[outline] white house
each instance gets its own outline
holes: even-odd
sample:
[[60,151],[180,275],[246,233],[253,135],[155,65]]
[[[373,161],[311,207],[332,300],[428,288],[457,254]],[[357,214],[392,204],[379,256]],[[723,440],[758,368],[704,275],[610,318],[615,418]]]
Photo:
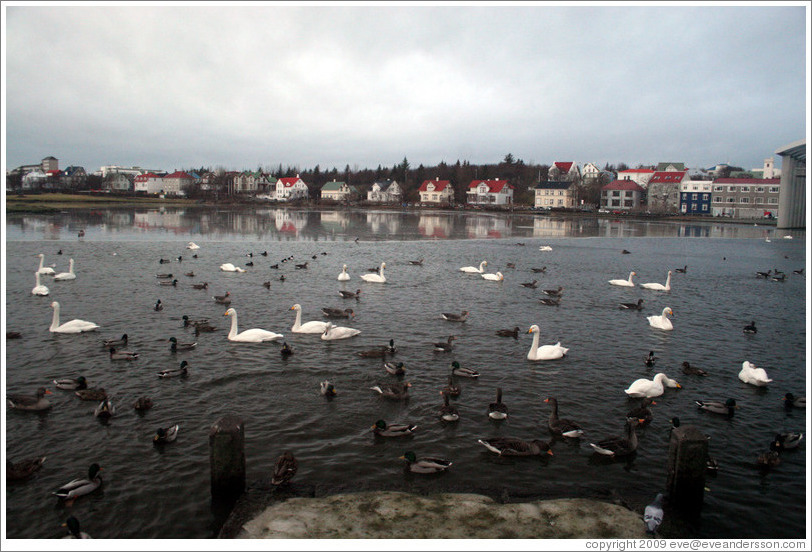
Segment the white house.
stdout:
[[396,181],[387,180],[382,182],[375,182],[367,194],[367,201],[375,203],[401,203],[403,199],[403,191]]
[[593,182],[598,179],[601,172],[601,169],[593,163],[586,163],[581,170],[582,180],[586,182]]
[[473,180],[470,184],[466,194],[468,204],[481,205],[511,205],[513,201],[514,187],[504,180],[494,179],[496,180]]
[[309,191],[307,185],[300,179],[298,173],[296,177],[287,177],[278,179],[276,185],[276,190],[275,199],[278,201],[292,201],[298,199],[307,199],[309,196]]
[[619,171],[617,175],[617,180],[629,180],[636,183],[646,190],[649,182],[654,175],[655,171],[651,169],[640,169],[628,169],[623,171]]
[[437,176],[435,180],[425,180],[418,190],[421,203],[446,204],[454,203],[454,191],[448,180],[441,180]]
[[580,182],[581,178],[580,170],[577,164],[573,162],[563,162],[555,161],[549,169],[548,172],[548,180],[555,181],[559,181]]
[[154,194],[160,193],[163,185],[162,181],[162,177],[150,172],[149,173],[141,174],[135,177],[133,182],[134,186],[134,192],[138,192]]
[[47,173],[41,169],[38,168],[31,171],[24,175],[22,179],[22,189],[36,189],[40,187],[42,183],[46,181],[48,177]]

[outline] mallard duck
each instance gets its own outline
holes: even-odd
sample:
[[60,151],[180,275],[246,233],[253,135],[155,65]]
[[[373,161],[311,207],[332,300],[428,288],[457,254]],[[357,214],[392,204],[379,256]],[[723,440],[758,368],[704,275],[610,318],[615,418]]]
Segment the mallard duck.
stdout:
[[163,310],[163,305],[160,299],[158,299],[154,307],[154,311],[158,312]]
[[453,383],[453,378],[450,374],[448,377],[448,382],[446,386],[442,389],[441,393],[442,393],[451,397],[456,397],[460,395],[461,391],[460,387]]
[[159,444],[169,443],[176,440],[179,429],[178,423],[173,425],[165,428],[159,427],[153,437],[153,444]]
[[76,391],[75,394],[79,399],[89,401],[99,401],[104,400],[107,396],[106,391],[102,388],[93,388],[91,389],[85,389]]
[[137,399],[133,405],[135,410],[141,412],[148,410],[153,407],[153,402],[150,397],[144,396]]
[[738,407],[736,403],[735,399],[729,398],[725,402],[717,401],[704,401],[696,400],[695,402],[700,409],[708,412],[730,416],[734,415],[735,411]]
[[418,260],[411,260],[409,261],[410,265],[422,266],[424,259],[422,258]]
[[412,424],[388,424],[384,419],[380,419],[375,422],[371,429],[376,436],[387,437],[400,437],[412,435],[417,428],[417,426]]
[[747,325],[745,325],[743,329],[743,333],[749,334],[753,334],[757,333],[757,328],[754,321],[751,321],[751,323]]
[[156,274],[156,277],[159,279],[171,279],[173,278],[173,274],[171,273],[165,273],[161,274]]
[[452,371],[451,369],[452,376],[453,375],[461,377],[474,378],[479,378],[479,373],[473,369],[465,368],[461,367],[458,361],[453,361],[451,364]]
[[266,281],[262,284],[266,289],[270,289],[271,287],[271,281]]
[[61,538],[65,539],[93,539],[89,535],[81,530],[80,524],[77,518],[71,515],[62,526],[68,528],[69,534]]
[[188,351],[196,347],[197,343],[195,342],[179,343],[175,337],[172,337],[168,339],[171,343],[170,352],[174,353],[179,352]]
[[178,368],[174,369],[168,369],[157,373],[159,378],[166,378],[182,376],[184,377],[188,375],[189,366],[187,361],[183,360],[180,364]]
[[158,283],[162,286],[171,286],[176,287],[178,282],[177,278],[170,281],[163,281]]
[[98,418],[104,419],[108,419],[115,415],[116,411],[114,406],[109,398],[105,398],[94,410],[94,416]]
[[276,264],[270,265],[269,269],[279,269],[279,265],[278,263]]
[[783,449],[782,443],[778,440],[773,440],[770,444],[770,450],[759,454],[756,460],[756,465],[761,468],[770,468],[779,465],[781,461],[780,457],[780,453]]
[[404,362],[398,362],[396,363],[391,361],[384,363],[384,368],[386,372],[392,375],[399,376],[405,376]]
[[208,323],[203,322],[201,323],[195,324],[194,329],[195,327],[195,336],[199,336],[200,333],[209,333],[217,331],[218,328]]
[[675,271],[677,273],[687,273],[687,265],[686,265],[682,268],[676,268]]
[[206,290],[208,287],[208,283],[206,282],[205,282],[198,284],[194,284],[192,285],[193,289],[204,290]]
[[388,353],[386,346],[380,346],[379,348],[361,351],[357,353],[358,356],[364,358],[385,358]]
[[92,493],[102,486],[102,479],[99,473],[102,469],[98,463],[92,463],[88,470],[88,478],[83,478],[75,479],[64,485],[56,491],[52,493],[69,504],[79,497]]
[[271,480],[271,483],[275,485],[280,485],[288,483],[293,478],[297,471],[298,467],[298,463],[291,451],[286,451],[277,459]]
[[304,262],[306,263],[296,264],[295,263],[295,268],[298,269],[307,269],[308,267],[308,263],[309,261]]
[[517,325],[513,330],[506,329],[498,330],[496,331],[496,335],[504,337],[512,337],[517,340],[519,335],[520,330]]
[[642,308],[644,301],[641,297],[636,303],[620,303],[619,307],[620,309],[635,310],[642,310]]
[[435,457],[425,457],[417,458],[413,451],[407,451],[399,458],[406,461],[408,470],[413,473],[424,474],[431,474],[444,472],[452,465],[451,461]]
[[137,352],[125,351],[118,351],[112,346],[109,350],[109,356],[110,360],[125,360],[130,361],[138,359],[139,355]]
[[648,355],[644,358],[644,363],[647,368],[653,368],[655,364],[658,357],[655,356],[653,351],[650,351]]
[[285,342],[284,342],[280,350],[280,354],[281,354],[283,358],[291,355],[295,353],[294,352],[292,348]]
[[34,395],[16,394],[7,395],[7,405],[9,409],[32,411],[43,411],[48,409],[52,406],[50,402],[45,396],[53,393],[43,387],[39,387]]
[[786,409],[799,408],[806,408],[806,401],[805,397],[795,397],[793,393],[786,393],[782,400],[784,401],[784,405]]
[[108,349],[111,347],[122,347],[127,345],[128,341],[128,334],[123,334],[120,339],[111,339],[103,341],[103,347]]
[[80,390],[87,389],[87,382],[85,376],[80,376],[76,379],[64,378],[53,381],[54,386],[59,389],[66,390]]
[[322,308],[322,312],[325,317],[332,318],[349,318],[354,317],[354,313],[352,309],[344,309],[330,308],[326,307]]
[[496,437],[488,439],[481,439],[477,441],[489,450],[501,456],[541,456],[545,454],[552,456],[553,454],[548,443],[542,440],[525,441],[517,438],[507,437]]
[[656,402],[651,398],[643,398],[643,399],[639,407],[633,409],[626,414],[627,418],[634,418],[642,420],[641,424],[645,424],[650,423],[653,419],[653,413],[650,407],[652,405],[656,405]]
[[558,417],[558,406],[557,399],[553,397],[548,397],[543,402],[550,404],[552,409],[548,421],[548,428],[552,434],[569,438],[578,438],[582,436],[584,432],[578,424],[568,419],[562,419]]
[[495,420],[503,420],[508,418],[508,408],[502,401],[502,389],[497,387],[496,401],[488,405],[488,417]]
[[342,290],[339,290],[339,294],[344,298],[354,298],[359,299],[360,297],[361,291],[362,290],[358,289],[354,292]]
[[449,422],[455,422],[459,420],[459,415],[458,411],[455,407],[450,404],[450,395],[443,392],[440,393],[443,397],[444,404],[440,409],[438,414],[440,418],[444,421]]
[[547,267],[545,266],[540,268],[536,267],[531,268],[531,271],[535,273],[546,273]]
[[195,277],[195,273],[192,271],[185,273],[184,275],[188,277]]
[[559,306],[560,304],[561,299],[559,298],[551,299],[553,298],[541,298],[540,300],[539,298],[539,303],[549,306]]
[[701,369],[691,366],[687,360],[682,363],[682,370],[684,374],[691,375],[696,375],[705,377],[708,376],[708,373]]
[[230,304],[231,302],[231,296],[230,292],[227,291],[225,295],[219,296],[213,296],[213,300],[218,304]]
[[534,279],[532,282],[524,283],[519,284],[523,287],[533,289],[537,288],[537,280]]
[[405,382],[398,382],[400,383],[384,384],[380,384],[369,389],[376,391],[384,397],[389,399],[400,400],[408,399],[408,391],[411,386],[411,383]]
[[196,326],[200,324],[204,324],[209,322],[209,318],[201,318],[193,319],[186,315],[182,315],[183,323],[183,327]]
[[561,297],[563,293],[563,286],[560,286],[556,289],[546,289],[542,290],[542,293],[549,296],[554,297]]
[[456,339],[456,336],[449,336],[446,342],[437,342],[433,344],[434,350],[444,352],[449,352],[453,350],[453,346],[452,341]]
[[11,462],[7,457],[6,464],[6,481],[16,481],[26,479],[30,477],[41,468],[46,458],[45,456],[27,459],[16,463]]
[[469,313],[470,312],[466,310],[462,310],[460,314],[450,313],[442,313],[442,318],[448,321],[459,322],[465,322]]
[[330,398],[335,397],[337,394],[335,387],[332,383],[327,380],[320,382],[320,393],[324,396]]
[[780,443],[782,449],[786,450],[790,450],[798,448],[803,438],[804,434],[800,433],[787,432],[785,433],[776,433],[774,440]]
[[636,451],[638,445],[638,441],[635,429],[640,423],[638,419],[632,418],[627,418],[625,426],[626,430],[624,436],[615,436],[599,441],[597,444],[589,443],[596,453],[616,458],[630,455]]

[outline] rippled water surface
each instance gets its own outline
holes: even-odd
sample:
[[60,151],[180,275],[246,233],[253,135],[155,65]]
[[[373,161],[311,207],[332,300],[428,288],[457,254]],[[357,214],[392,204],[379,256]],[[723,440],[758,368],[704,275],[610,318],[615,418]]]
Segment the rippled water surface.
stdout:
[[[22,332],[22,338],[5,342],[5,383],[7,393],[32,392],[44,384],[52,390],[53,408],[45,414],[6,411],[6,452],[11,461],[46,454],[46,465],[31,480],[6,486],[7,537],[42,538],[60,535],[60,525],[71,512],[95,538],[207,538],[217,529],[209,492],[208,433],[213,423],[229,412],[244,418],[248,481],[267,477],[277,456],[289,448],[300,461],[296,480],[311,484],[370,485],[402,490],[507,488],[559,497],[613,488],[633,504],[642,506],[664,487],[670,419],[675,416],[710,435],[710,452],[721,464],[718,476],[709,480],[700,522],[685,528],[695,537],[804,537],[807,451],[785,452],[782,464],[766,474],[755,469],[755,459],[777,431],[803,431],[805,412],[785,412],[781,399],[786,392],[805,395],[806,279],[792,271],[806,266],[805,235],[745,225],[663,223],[494,215],[256,211],[100,211],[67,215],[7,217],[5,246],[6,329]],[[622,432],[625,413],[636,404],[622,392],[632,381],[664,371],[684,386],[658,397],[652,424],[639,431],[640,449],[630,462],[596,462],[588,442]],[[495,435],[548,439],[546,396],[558,397],[561,415],[581,421],[587,435],[579,443],[555,442],[549,459],[499,459],[476,442]],[[354,308],[356,319],[340,323],[362,330],[358,337],[334,342],[291,332],[294,303],[302,304],[303,321],[321,319],[321,307]],[[412,386],[408,402],[388,402],[369,388],[392,380],[377,359],[361,359],[356,352],[388,343],[393,338]],[[258,327],[282,333],[296,354],[283,361],[278,342],[259,344],[232,343],[226,339],[229,319],[211,297],[230,291],[241,330]],[[55,378],[80,376],[109,391],[120,411],[107,425],[92,416],[93,405],[48,384]],[[446,425],[436,417],[452,359],[480,372],[479,380],[458,379],[460,422]],[[85,475],[92,461],[103,466],[104,489],[65,508],[50,493],[69,480]],[[455,463],[442,477],[426,480],[405,475],[400,457],[407,450],[446,457]],[[61,273],[73,257],[77,279],[66,283],[44,278],[50,297],[31,296],[38,252]],[[571,351],[562,361],[528,362],[532,323],[541,326],[541,344],[560,342]],[[53,300],[60,301],[62,322],[75,318],[97,322],[102,328],[88,335],[49,334]],[[418,424],[416,435],[407,441],[374,439],[369,428],[378,419]],[[636,272],[636,282],[665,282],[667,271],[688,265],[686,274],[674,273],[670,293],[613,287],[606,282]],[[125,334],[140,358],[133,362],[111,362],[100,341]],[[701,413],[693,400],[735,398],[740,406],[732,420]],[[736,378],[744,359],[764,367],[774,382],[764,389],[745,385]],[[458,268],[482,262],[505,275],[500,284],[460,273]],[[211,318],[218,331],[197,336],[181,327],[183,315]],[[160,449],[151,444],[156,427],[180,423],[179,440]],[[651,329],[646,318],[668,306],[674,310],[672,333]],[[511,416],[501,424],[486,417],[499,386]],[[540,305],[541,288],[566,288],[559,307]],[[189,378],[158,379],[156,372],[177,367],[182,359],[191,365]],[[386,261],[385,285],[361,282],[360,275]],[[755,271],[779,268],[789,275],[783,283],[756,278]],[[167,338],[199,343],[193,351],[171,354]],[[153,398],[155,407],[141,416],[130,406],[142,394]],[[707,378],[681,374],[680,365],[685,360],[710,372]],[[319,394],[319,381],[333,381],[339,394],[330,402]],[[453,353],[437,353],[430,344],[457,335]],[[442,320],[441,312],[471,311],[463,325]],[[645,299],[642,312],[619,310],[618,303]],[[178,287],[160,287],[157,273],[174,273]],[[496,337],[496,329],[521,327],[520,339]],[[361,288],[360,301],[341,299],[337,290]],[[218,267],[226,261],[245,268],[247,273],[222,273]],[[652,349],[659,358],[655,370],[647,370],[642,359]],[[741,328],[754,319],[759,333],[745,336]],[[185,246],[190,240],[201,246],[196,260]],[[352,280],[336,281],[345,263]],[[194,290],[191,284],[205,281],[209,290]],[[159,313],[152,308],[159,298],[166,307]],[[538,279],[538,290],[519,286]],[[294,261],[268,268],[291,255]],[[306,271],[292,266],[307,261]]]

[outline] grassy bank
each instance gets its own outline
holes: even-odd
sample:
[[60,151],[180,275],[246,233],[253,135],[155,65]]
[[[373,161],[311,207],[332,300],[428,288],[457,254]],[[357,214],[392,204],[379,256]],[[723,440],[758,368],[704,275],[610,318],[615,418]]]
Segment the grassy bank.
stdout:
[[105,195],[70,194],[55,193],[51,194],[35,194],[31,195],[17,194],[6,194],[6,213],[24,212],[33,213],[46,213],[57,212],[70,209],[84,209],[102,207],[172,206],[186,206],[198,204],[195,200],[183,199],[173,199],[122,197]]

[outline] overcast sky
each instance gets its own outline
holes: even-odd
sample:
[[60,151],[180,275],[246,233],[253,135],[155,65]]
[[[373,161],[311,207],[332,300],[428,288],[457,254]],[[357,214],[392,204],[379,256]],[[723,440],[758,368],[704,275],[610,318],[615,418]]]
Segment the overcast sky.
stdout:
[[407,157],[413,167],[448,162],[497,163],[509,152],[526,162],[549,164],[555,161],[644,164],[678,160],[690,167],[706,167],[725,162],[748,169],[758,167],[780,147],[807,136],[809,3],[783,6],[556,6],[552,5],[428,6],[160,5],[5,5],[4,87],[6,168],[37,163],[48,154],[59,158],[60,168],[79,164],[90,172],[110,163],[164,170],[208,166],[237,170],[284,165],[328,169],[390,167]]

